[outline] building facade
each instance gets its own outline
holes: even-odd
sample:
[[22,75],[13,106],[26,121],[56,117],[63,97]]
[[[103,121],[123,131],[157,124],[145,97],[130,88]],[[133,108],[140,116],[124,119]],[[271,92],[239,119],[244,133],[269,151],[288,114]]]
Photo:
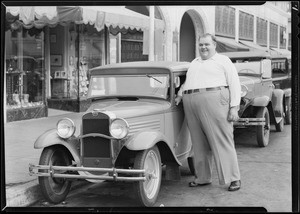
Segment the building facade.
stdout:
[[238,51],[249,51],[257,49],[264,50],[269,52],[288,53],[290,22],[291,13],[287,10],[291,2],[267,2],[263,5],[255,6],[201,6],[113,6],[99,6],[89,7],[85,6],[69,7],[57,6],[45,7],[7,7],[6,13],[5,36],[4,113],[6,122],[47,116],[48,108],[52,108],[76,112],[85,111],[89,105],[86,95],[89,83],[89,69],[101,65],[121,62],[151,60],[182,61],[190,61],[199,56],[198,49],[198,37],[203,33],[208,32],[217,35],[217,52]]

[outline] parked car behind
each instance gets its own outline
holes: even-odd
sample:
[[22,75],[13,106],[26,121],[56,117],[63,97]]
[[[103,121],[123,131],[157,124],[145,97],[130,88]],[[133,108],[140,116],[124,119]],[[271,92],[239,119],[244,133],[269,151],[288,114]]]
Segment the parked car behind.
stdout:
[[267,146],[269,142],[270,129],[270,125],[274,124],[276,128],[276,131],[283,131],[285,117],[287,110],[285,103],[285,94],[283,90],[278,88],[275,88],[272,77],[272,64],[271,57],[267,52],[254,51],[249,52],[233,52],[223,53],[231,59],[237,69],[241,84],[242,94],[239,113],[240,119],[234,123],[235,128],[244,127],[255,126],[258,146],[263,147]]
[[71,179],[85,179],[91,182],[97,182],[105,180],[134,182],[134,190],[137,200],[137,205],[148,206],[153,206],[159,193],[162,176],[162,166],[166,165],[166,179],[178,179],[179,166],[191,156],[191,144],[190,135],[185,119],[182,104],[176,107],[175,100],[175,95],[184,81],[186,72],[189,66],[188,62],[130,62],[103,66],[92,69],[91,73],[88,97],[92,102],[88,110],[82,114],[81,121],[73,121],[68,118],[59,120],[56,128],[43,133],[35,142],[34,148],[43,150],[40,157],[39,165],[31,164],[29,168],[31,174],[37,175],[43,194],[48,201],[54,203],[59,203],[67,197],[71,184]]
[[289,55],[282,55],[277,54],[279,55],[271,55],[272,67],[272,76],[273,84],[275,85],[275,89],[282,89],[284,92],[285,112],[285,124],[291,124],[292,119],[291,102],[291,70],[292,72],[291,65],[291,56]]

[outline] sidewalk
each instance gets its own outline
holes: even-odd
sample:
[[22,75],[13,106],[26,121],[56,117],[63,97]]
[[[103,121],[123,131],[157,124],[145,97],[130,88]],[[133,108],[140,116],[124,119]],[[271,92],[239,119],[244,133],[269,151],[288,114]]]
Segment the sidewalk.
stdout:
[[[75,112],[61,111],[53,109],[49,109],[49,117],[19,121],[11,122],[4,124],[5,158],[5,173],[6,195],[6,207],[24,207],[34,203],[37,199],[41,197],[41,193],[39,189],[37,176],[29,176],[29,163],[38,164],[40,155],[42,151],[41,149],[34,149],[34,142],[42,133],[49,129],[55,128],[57,122],[60,118],[67,117],[74,120],[80,120],[80,113]],[[75,182],[73,187],[81,184]]]

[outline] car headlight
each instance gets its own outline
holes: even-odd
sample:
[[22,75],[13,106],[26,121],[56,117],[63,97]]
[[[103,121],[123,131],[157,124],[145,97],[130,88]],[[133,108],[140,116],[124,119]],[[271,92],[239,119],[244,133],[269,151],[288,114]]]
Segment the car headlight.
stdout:
[[115,118],[111,123],[110,128],[110,132],[111,136],[118,139],[122,139],[122,138],[126,137],[129,131],[129,126],[127,122],[123,119],[119,118]]
[[245,97],[247,95],[248,91],[248,89],[246,85],[242,84],[241,85],[241,97]]
[[62,118],[64,119],[59,120],[57,124],[57,134],[62,138],[66,139],[70,137],[74,134],[75,130],[75,126],[73,121],[71,119],[67,118]]

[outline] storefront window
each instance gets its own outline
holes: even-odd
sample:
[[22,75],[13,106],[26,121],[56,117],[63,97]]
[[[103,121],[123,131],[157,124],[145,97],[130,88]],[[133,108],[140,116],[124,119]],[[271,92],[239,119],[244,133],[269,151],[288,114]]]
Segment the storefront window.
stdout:
[[[98,32],[92,25],[75,25],[73,22],[69,27],[58,26],[50,30],[50,42],[51,42],[51,34],[55,35],[56,39],[50,45],[51,54],[54,58],[58,57],[62,62],[58,64],[54,62],[51,64],[52,76],[51,84],[52,90],[51,98],[54,99],[75,100],[83,98],[86,98],[88,89],[90,76],[89,71],[91,68],[103,65],[105,62],[104,30]],[[69,106],[63,109],[72,110],[76,110]],[[63,39],[65,35],[67,35],[65,39]],[[56,38],[61,38],[60,41]]]
[[5,35],[6,37],[5,43],[6,47],[6,74],[7,110],[12,109],[36,107],[43,106],[45,96],[44,92],[45,76],[44,62],[43,31],[32,28],[31,30],[23,29],[19,29],[16,31],[7,30]]
[[80,57],[79,70],[79,80],[80,84],[79,89],[79,97],[83,97],[87,96],[87,92],[89,84],[90,75],[89,74],[89,69],[106,64],[105,63],[105,49],[104,34],[104,30],[98,32],[93,26],[87,25],[82,25],[82,33],[80,34],[79,57]]
[[134,31],[132,32],[128,31],[128,32],[124,34],[122,32],[121,37],[121,62],[141,61],[147,61],[148,59],[148,55],[144,55],[143,52],[143,32],[139,31]]
[[[81,98],[86,98],[87,94],[89,83],[90,76],[89,71],[91,68],[99,66],[105,64],[105,54],[104,30],[98,32],[93,26],[87,25],[80,25],[79,28],[79,45],[74,44],[75,46],[75,53],[70,54],[70,60],[74,62],[72,62],[73,70],[79,72],[78,74],[71,72],[74,74],[70,80],[70,84],[71,86],[70,91],[73,96],[78,96]],[[77,58],[79,53],[79,63],[78,65]]]

